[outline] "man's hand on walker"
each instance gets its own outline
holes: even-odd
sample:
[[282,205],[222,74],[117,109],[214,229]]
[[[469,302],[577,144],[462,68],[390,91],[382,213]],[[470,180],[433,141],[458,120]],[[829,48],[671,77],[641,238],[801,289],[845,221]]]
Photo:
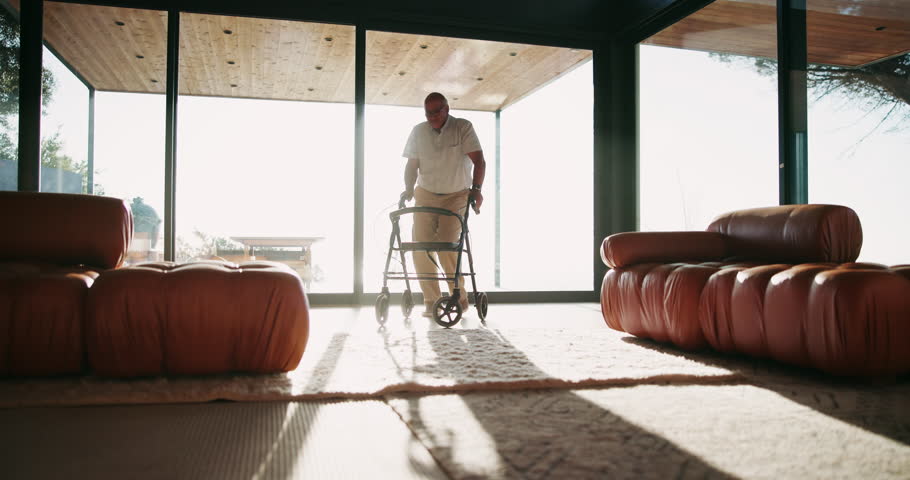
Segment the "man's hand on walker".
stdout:
[[414,194],[413,190],[406,190],[401,193],[399,202],[399,206],[400,208],[404,208],[406,202],[410,201],[413,198]]
[[470,193],[470,198],[473,199],[473,208],[475,213],[479,214],[481,206],[483,202],[483,196],[480,190],[476,190],[472,189]]

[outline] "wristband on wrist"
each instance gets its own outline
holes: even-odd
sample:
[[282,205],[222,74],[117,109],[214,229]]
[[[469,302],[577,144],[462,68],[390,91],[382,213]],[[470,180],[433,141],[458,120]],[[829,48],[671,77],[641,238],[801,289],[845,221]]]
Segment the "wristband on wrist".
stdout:
[[472,186],[472,190],[481,191],[482,186],[477,184],[473,184]]

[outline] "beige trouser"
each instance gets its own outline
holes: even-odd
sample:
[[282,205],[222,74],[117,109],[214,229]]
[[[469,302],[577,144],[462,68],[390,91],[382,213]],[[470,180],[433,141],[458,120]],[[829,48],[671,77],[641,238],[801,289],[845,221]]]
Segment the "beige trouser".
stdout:
[[[419,242],[458,242],[461,231],[460,221],[453,216],[424,213],[414,213],[413,240]],[[414,193],[416,206],[443,208],[463,216],[465,211],[470,190],[465,190],[448,194],[435,194],[417,186]],[[413,257],[417,275],[438,275],[438,270],[431,257],[438,259],[448,278],[455,275],[458,252],[432,252],[414,251]],[[430,309],[441,294],[438,280],[419,280],[420,286],[423,293],[425,306]],[[457,279],[463,304],[468,296],[464,290],[464,277],[460,275]],[[454,290],[454,282],[448,281],[450,295]]]

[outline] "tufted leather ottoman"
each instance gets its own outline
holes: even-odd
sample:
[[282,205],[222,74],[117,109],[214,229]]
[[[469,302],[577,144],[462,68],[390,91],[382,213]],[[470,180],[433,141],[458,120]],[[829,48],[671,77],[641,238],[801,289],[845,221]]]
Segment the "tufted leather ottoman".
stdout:
[[238,265],[228,262],[202,261],[183,264],[168,262],[150,263],[103,272],[89,291],[86,319],[86,341],[89,364],[98,375],[126,377],[168,374],[208,374],[226,372],[280,372],[293,370],[300,361],[307,342],[309,330],[308,302],[299,276],[286,265],[272,262],[251,262]]
[[604,277],[601,292],[601,310],[608,327],[689,349],[711,347],[720,351],[772,358],[782,362],[816,368],[838,375],[888,376],[910,372],[910,264],[890,267],[874,263],[855,263],[862,244],[862,232],[858,217],[850,208],[830,205],[789,205],[736,211],[719,216],[704,232],[625,232],[606,238],[601,252],[604,262],[611,268]]

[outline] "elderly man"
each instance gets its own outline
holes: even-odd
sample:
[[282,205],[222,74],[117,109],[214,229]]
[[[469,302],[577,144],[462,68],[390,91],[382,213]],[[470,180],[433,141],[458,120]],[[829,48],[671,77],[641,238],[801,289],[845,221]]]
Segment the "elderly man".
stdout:
[[[404,194],[409,201],[413,197],[417,206],[442,208],[461,214],[465,211],[469,198],[473,198],[475,210],[478,214],[483,201],[482,189],[485,173],[485,162],[480,143],[470,121],[450,116],[448,102],[442,94],[434,92],[428,95],[424,102],[426,121],[417,125],[412,129],[403,153],[407,161],[404,174],[405,190]],[[456,217],[422,213],[415,214],[413,236],[415,242],[457,242],[460,234],[460,224]],[[457,252],[415,252],[414,261],[418,275],[437,275],[436,257],[449,278],[453,277],[456,270]],[[435,280],[419,280],[424,297],[425,309],[424,316],[432,317],[433,304],[441,297],[439,282]],[[464,288],[464,278],[460,277],[456,280],[461,293],[460,303],[463,311],[467,310],[468,298]],[[455,282],[449,281],[449,291],[454,292]]]

